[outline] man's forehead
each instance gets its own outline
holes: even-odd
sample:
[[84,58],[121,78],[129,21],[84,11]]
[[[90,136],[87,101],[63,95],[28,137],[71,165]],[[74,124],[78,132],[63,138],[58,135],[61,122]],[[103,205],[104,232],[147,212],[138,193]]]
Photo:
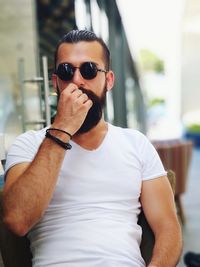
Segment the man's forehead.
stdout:
[[[79,41],[81,42],[73,43],[63,43],[59,46],[58,50],[58,54],[57,61],[58,62],[64,58],[68,58],[73,60],[73,59],[78,57],[83,59],[83,61],[87,60],[97,59],[101,60],[103,59],[102,54],[103,56],[103,49],[101,45],[96,41],[88,41],[90,42],[84,41]],[[84,58],[85,56],[85,60]]]
[[59,46],[58,51],[58,53],[67,52],[76,52],[87,53],[95,51],[97,53],[101,53],[103,49],[101,45],[96,41],[79,41],[81,42],[73,43],[63,43]]

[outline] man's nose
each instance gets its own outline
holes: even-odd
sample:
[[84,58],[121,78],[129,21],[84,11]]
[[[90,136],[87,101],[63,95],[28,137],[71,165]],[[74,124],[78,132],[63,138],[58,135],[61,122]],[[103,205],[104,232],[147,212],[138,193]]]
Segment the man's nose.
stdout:
[[72,82],[76,84],[78,87],[83,86],[84,86],[85,82],[83,77],[82,76],[80,72],[80,69],[78,68],[76,68],[73,76]]

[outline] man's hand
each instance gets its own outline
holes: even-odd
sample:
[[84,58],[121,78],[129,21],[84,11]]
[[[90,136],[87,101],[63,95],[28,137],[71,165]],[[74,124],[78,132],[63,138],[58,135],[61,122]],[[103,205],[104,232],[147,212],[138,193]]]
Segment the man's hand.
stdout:
[[85,93],[82,92],[75,84],[71,83],[61,92],[60,97],[58,104],[57,110],[57,114],[53,124],[52,127],[59,128],[67,131],[72,135],[77,132],[83,123],[86,117],[89,110],[92,106],[92,102]]

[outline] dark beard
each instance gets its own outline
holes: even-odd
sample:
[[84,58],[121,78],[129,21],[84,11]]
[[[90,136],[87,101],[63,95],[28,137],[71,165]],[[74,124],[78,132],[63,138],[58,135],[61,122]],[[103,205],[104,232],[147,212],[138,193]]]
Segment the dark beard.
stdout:
[[[88,98],[92,100],[93,104],[91,108],[89,110],[85,119],[83,123],[79,129],[75,134],[76,135],[82,134],[88,132],[98,124],[102,117],[103,109],[105,105],[106,99],[106,94],[107,90],[105,85],[102,95],[100,97],[98,96],[90,90],[82,87],[78,88],[89,97]],[[60,95],[59,89],[57,87],[57,101],[59,101]]]

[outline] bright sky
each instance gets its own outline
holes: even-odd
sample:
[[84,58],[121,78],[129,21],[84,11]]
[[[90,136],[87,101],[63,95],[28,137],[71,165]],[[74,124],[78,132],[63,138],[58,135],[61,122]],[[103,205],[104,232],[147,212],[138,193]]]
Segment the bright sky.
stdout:
[[130,43],[133,49],[137,49],[143,47],[147,47],[154,51],[162,57],[168,56],[168,46],[170,46],[170,43],[174,41],[173,38],[177,38],[177,36],[180,32],[181,22],[181,18],[183,7],[184,0],[150,0],[117,0],[118,5],[120,6],[120,10]]

